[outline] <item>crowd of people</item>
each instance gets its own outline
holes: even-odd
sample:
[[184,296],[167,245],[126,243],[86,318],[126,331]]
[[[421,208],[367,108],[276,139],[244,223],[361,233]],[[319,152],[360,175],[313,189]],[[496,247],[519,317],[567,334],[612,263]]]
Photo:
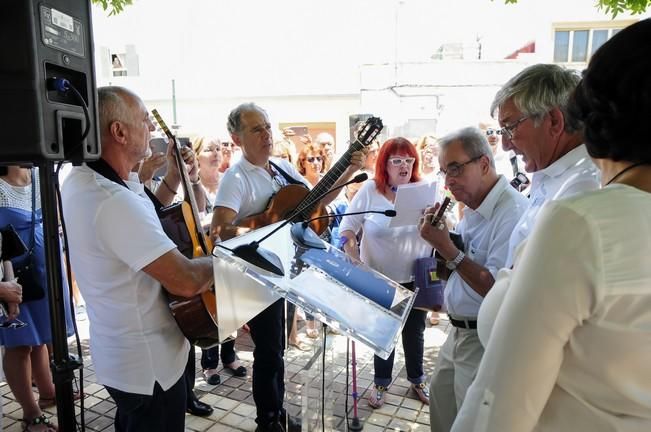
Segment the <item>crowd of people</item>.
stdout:
[[[642,137],[651,111],[651,20],[645,19],[619,32],[596,52],[583,75],[556,65],[540,64],[525,68],[500,88],[489,110],[495,121],[481,121],[438,137],[430,133],[418,138],[390,137],[353,153],[336,186],[365,171],[368,181],[327,194],[321,201],[332,216],[327,238],[332,244],[408,289],[414,289],[414,261],[437,252],[443,272],[445,306],[451,329],[439,353],[431,379],[423,371],[427,310],[411,309],[401,332],[407,377],[416,398],[429,406],[431,431],[651,431],[651,380],[646,363],[651,354],[651,271],[647,261],[651,250],[651,148]],[[185,414],[209,415],[213,410],[194,396],[194,350],[170,314],[164,291],[188,298],[210,290],[213,279],[212,257],[185,257],[164,231],[157,215],[162,207],[183,198],[180,167],[173,163],[171,143],[166,154],[152,154],[149,144],[154,127],[143,101],[129,89],[111,86],[98,89],[102,159],[72,169],[62,188],[63,212],[68,228],[72,268],[87,307],[95,375],[116,403],[115,431],[184,431]],[[235,106],[226,120],[229,140],[199,136],[181,154],[200,213],[202,228],[215,243],[250,231],[241,221],[264,210],[270,198],[290,183],[314,189],[333,163],[337,149],[331,134],[302,135],[298,148],[287,128],[275,143],[268,113],[254,102]],[[0,297],[6,304],[4,323],[21,321],[23,328],[1,327],[0,336],[6,380],[23,410],[25,431],[52,431],[57,429],[41,410],[55,401],[47,344],[51,342],[47,297],[22,303],[20,280],[15,280],[13,266],[22,266],[25,256],[9,260],[4,251],[0,263]],[[253,341],[252,394],[256,407],[257,431],[299,431],[302,423],[284,410],[284,355],[287,342],[298,347],[294,316],[280,299],[245,324]],[[0,174],[0,227],[13,227],[26,245],[38,277],[46,284],[38,179],[33,170],[11,166]],[[386,215],[368,213],[341,218],[342,213],[392,209],[400,186],[435,180],[462,210],[439,218],[441,203],[435,201],[412,226],[391,227]],[[219,385],[218,360],[235,376],[248,376],[230,341],[202,351],[201,364],[206,383]],[[385,360],[376,356],[369,407],[381,408],[394,378],[394,352]],[[511,179],[521,173],[520,162],[532,182],[525,192]],[[158,178],[153,174],[166,163],[168,172]],[[430,324],[438,324],[439,316],[431,310]]]

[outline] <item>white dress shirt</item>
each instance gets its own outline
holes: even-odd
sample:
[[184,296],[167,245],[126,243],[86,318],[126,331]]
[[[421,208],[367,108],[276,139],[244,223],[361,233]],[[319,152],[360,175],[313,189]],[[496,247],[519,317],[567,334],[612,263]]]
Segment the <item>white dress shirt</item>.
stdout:
[[578,193],[598,189],[600,185],[600,174],[587,152],[585,145],[580,145],[564,155],[549,166],[534,173],[529,195],[530,199],[528,207],[511,235],[509,242],[509,251],[506,263],[507,268],[512,267],[516,249],[528,236],[534,227],[537,216],[544,204],[551,200],[566,198]]
[[[527,199],[513,188],[503,176],[499,176],[498,180],[479,206],[474,210],[468,207],[464,208],[464,215],[457,227],[457,232],[462,236],[466,256],[477,264],[487,268],[494,277],[498,270],[504,266],[508,250],[508,239],[515,225],[520,218],[527,204]],[[477,316],[483,297],[470,287],[457,272],[453,272],[447,283],[445,291],[445,303],[449,314],[455,317],[473,318]]]
[[[651,194],[623,185],[612,185],[603,189],[548,204],[543,211],[512,272],[501,272],[499,279],[486,298],[479,317],[480,336],[487,347],[476,378],[469,391],[453,428],[453,432],[562,432],[566,431],[607,432],[651,432],[651,266],[648,261],[651,253]],[[489,339],[485,330],[495,321]]]

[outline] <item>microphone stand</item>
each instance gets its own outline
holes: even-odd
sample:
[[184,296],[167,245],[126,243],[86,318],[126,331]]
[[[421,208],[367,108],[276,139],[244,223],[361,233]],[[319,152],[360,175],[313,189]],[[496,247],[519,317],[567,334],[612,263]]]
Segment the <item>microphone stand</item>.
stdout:
[[[284,269],[280,259],[275,253],[259,247],[260,243],[271,236],[291,222],[306,208],[308,208],[322,199],[327,195],[350,184],[362,182],[369,178],[365,172],[354,177],[353,179],[338,186],[334,187],[319,195],[310,202],[300,208],[294,210],[286,220],[277,227],[260,239],[249,243],[240,245],[230,250],[233,255],[245,261],[279,276],[284,276]],[[225,247],[217,244],[218,247]]]
[[303,222],[295,224],[291,227],[290,231],[293,241],[300,246],[304,248],[308,248],[325,249],[325,247],[320,239],[312,230],[308,230],[309,224],[313,221],[326,218],[339,217],[366,214],[381,214],[390,217],[395,217],[397,213],[395,210],[391,210],[377,211],[371,210],[369,211],[363,211],[347,213],[336,215],[325,215],[316,217]]

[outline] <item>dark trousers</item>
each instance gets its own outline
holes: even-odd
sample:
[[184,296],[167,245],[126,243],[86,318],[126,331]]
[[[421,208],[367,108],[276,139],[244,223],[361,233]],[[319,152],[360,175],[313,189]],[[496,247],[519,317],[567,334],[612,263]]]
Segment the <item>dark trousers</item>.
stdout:
[[195,367],[196,361],[195,348],[192,344],[189,351],[188,359],[184,373],[184,380],[186,392],[186,407],[195,399],[197,399],[193,391],[195,383],[196,372]]
[[284,380],[285,318],[285,300],[278,300],[251,320],[248,324],[250,328],[250,334],[255,346],[253,353],[254,358],[253,365],[252,393],[256,406],[257,415],[256,422],[261,425],[265,425],[271,422],[279,420],[284,417],[283,401],[285,391]]
[[[425,323],[427,312],[422,310],[412,309],[410,312],[402,331],[402,339],[408,380],[414,384],[418,384],[424,381],[423,363],[424,345],[424,332],[426,325]],[[386,361],[377,356],[374,356],[375,377],[374,381],[376,385],[381,385],[387,388],[392,380],[392,372],[395,354],[395,349]]]
[[116,432],[183,432],[185,428],[186,395],[185,386],[185,377],[181,376],[179,380],[165,392],[157,382],[155,385],[153,395],[144,395],[124,392],[107,386],[104,386],[117,405],[114,428]]
[[235,344],[235,339],[221,344],[221,354],[220,351],[220,345],[217,345],[211,348],[202,350],[201,363],[202,369],[217,369],[219,360],[221,357],[222,364],[225,365],[232,363],[237,359],[234,348]]

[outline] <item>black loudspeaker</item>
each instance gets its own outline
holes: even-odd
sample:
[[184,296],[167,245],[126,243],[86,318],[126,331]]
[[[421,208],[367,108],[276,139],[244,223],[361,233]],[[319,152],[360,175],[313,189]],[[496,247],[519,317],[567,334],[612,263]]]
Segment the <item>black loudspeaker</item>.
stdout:
[[90,0],[3,0],[0,21],[0,116],[3,133],[0,142],[0,162],[38,162],[63,160],[77,162],[99,159],[100,147],[98,136],[97,100],[91,20]]

